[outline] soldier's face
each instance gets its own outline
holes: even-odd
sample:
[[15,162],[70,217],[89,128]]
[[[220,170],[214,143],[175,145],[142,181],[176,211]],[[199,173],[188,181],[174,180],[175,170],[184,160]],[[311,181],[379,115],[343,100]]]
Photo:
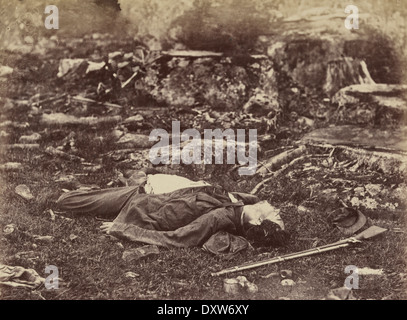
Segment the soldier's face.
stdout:
[[253,205],[247,205],[243,207],[244,213],[244,221],[251,225],[259,225],[265,220],[269,220],[277,224],[284,230],[284,224],[279,214],[280,210],[272,206],[266,201],[263,201]]

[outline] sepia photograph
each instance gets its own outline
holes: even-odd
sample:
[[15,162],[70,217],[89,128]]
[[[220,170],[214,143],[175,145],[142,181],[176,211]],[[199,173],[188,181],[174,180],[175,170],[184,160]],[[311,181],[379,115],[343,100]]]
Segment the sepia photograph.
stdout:
[[188,317],[206,315],[255,315],[255,301],[308,300],[407,300],[407,238],[406,234],[407,186],[407,0],[289,0],[0,0],[0,300],[137,300],[149,314]]

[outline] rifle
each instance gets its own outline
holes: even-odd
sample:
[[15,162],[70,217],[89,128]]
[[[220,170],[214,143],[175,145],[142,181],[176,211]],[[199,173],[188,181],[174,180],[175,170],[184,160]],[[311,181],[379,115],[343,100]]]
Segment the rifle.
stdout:
[[352,237],[341,240],[334,243],[298,252],[272,258],[261,261],[243,264],[238,266],[236,266],[219,271],[220,272],[211,273],[212,276],[217,276],[229,273],[250,269],[262,266],[276,263],[307,256],[341,248],[346,247],[352,244],[361,242],[361,240],[369,239],[385,232],[388,230],[377,226],[371,226],[371,227]]

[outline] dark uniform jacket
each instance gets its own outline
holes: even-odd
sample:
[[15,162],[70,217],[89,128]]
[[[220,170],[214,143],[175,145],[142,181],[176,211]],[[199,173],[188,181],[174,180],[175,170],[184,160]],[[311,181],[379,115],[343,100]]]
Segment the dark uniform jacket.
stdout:
[[242,193],[231,193],[239,202],[232,203],[226,191],[221,188],[209,186],[180,189],[170,193],[160,194],[150,194],[140,193],[140,187],[127,187],[99,190],[87,192],[81,191],[72,191],[61,196],[58,201],[60,209],[86,214],[91,214],[102,217],[116,216],[109,234],[120,238],[167,247],[185,247],[200,246],[213,235],[219,231],[224,231],[237,235],[243,235],[242,216],[242,206],[246,204],[253,204],[259,201],[258,196]]

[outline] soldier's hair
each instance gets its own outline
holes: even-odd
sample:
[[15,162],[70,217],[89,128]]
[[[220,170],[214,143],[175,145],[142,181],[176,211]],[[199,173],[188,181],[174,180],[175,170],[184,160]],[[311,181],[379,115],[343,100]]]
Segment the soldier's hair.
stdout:
[[289,239],[289,233],[284,230],[277,224],[269,220],[265,220],[259,225],[253,226],[247,230],[246,235],[247,240],[254,246],[259,247],[277,247],[286,245]]

